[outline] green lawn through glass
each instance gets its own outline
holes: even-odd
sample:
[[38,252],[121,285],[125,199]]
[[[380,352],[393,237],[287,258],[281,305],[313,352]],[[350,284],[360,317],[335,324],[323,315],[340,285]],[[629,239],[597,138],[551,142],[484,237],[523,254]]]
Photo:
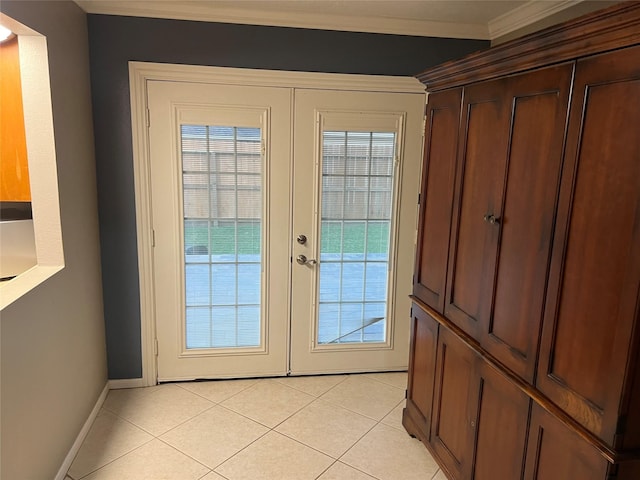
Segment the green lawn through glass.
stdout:
[[[323,227],[321,253],[365,253],[365,222],[343,222],[344,239],[340,222],[327,222]],[[209,247],[210,254],[236,254],[236,229],[235,225],[218,221],[218,225],[211,225],[211,241]],[[384,221],[378,222],[369,222],[367,231],[366,253],[387,253],[389,240],[389,223]],[[260,235],[260,223],[246,222],[237,225],[237,237],[238,254],[259,254],[259,242],[246,241]],[[200,222],[196,225],[185,222],[185,246],[200,245],[206,246],[208,242],[208,232],[205,222]]]

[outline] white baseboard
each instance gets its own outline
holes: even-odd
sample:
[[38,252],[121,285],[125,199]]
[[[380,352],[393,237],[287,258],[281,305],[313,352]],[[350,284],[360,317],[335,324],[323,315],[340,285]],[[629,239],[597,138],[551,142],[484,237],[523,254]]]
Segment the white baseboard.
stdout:
[[110,390],[120,389],[135,388],[143,387],[147,386],[145,383],[143,378],[131,378],[129,379],[117,379],[108,381],[108,385]]
[[82,444],[86,437],[105,400],[109,390],[109,382],[107,382],[94,407],[83,426],[59,470],[54,480],[64,480],[69,469]]

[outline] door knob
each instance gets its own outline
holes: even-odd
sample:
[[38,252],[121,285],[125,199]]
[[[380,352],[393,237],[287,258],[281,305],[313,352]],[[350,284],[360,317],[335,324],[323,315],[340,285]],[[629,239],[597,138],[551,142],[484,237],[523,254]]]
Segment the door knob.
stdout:
[[313,259],[309,259],[304,255],[301,254],[296,257],[296,262],[301,265],[309,265],[314,266],[317,262],[317,261]]
[[485,219],[483,220],[493,225],[501,223],[500,222],[500,218],[495,216],[492,214],[486,214],[483,218]]

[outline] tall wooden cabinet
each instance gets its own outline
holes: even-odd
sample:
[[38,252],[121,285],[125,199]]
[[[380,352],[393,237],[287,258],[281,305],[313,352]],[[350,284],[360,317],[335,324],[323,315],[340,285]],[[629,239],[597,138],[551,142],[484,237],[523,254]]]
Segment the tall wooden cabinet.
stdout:
[[407,400],[403,421],[407,430],[426,444],[450,478],[508,480],[602,479],[637,480],[640,476],[640,4],[631,1],[435,68],[418,75],[429,90],[418,240],[414,277],[412,339]]

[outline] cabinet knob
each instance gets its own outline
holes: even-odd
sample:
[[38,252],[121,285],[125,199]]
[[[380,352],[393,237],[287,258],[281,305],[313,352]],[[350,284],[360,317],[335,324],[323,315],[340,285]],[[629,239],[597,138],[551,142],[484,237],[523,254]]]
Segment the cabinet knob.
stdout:
[[476,423],[473,419],[470,423],[471,428],[474,429],[475,429]]
[[500,218],[495,216],[492,214],[486,214],[483,218],[485,219],[483,220],[493,225],[499,224],[500,222]]

